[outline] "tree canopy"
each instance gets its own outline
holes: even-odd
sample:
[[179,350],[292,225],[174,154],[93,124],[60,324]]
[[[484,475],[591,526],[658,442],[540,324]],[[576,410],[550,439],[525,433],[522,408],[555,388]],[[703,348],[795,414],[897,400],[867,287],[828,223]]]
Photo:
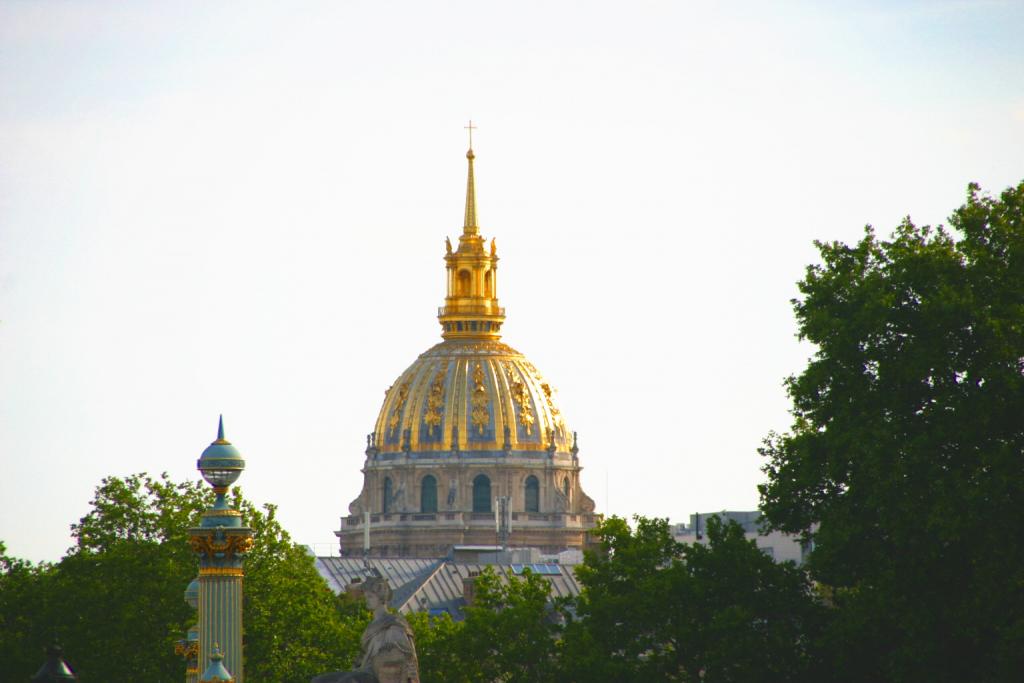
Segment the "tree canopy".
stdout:
[[506,681],[510,683],[542,683],[555,680],[556,658],[557,615],[550,606],[550,584],[541,576],[525,570],[522,576],[501,576],[488,566],[474,579],[473,600],[465,609],[465,620],[454,623],[447,614],[439,618],[420,614],[411,615],[410,622],[415,632],[423,682],[468,683],[479,681]]
[[596,529],[603,550],[590,554],[576,573],[584,588],[565,633],[563,663],[568,681],[700,681],[708,683],[814,680],[815,664],[809,643],[822,624],[823,611],[812,596],[806,575],[791,563],[777,563],[760,551],[735,522],[724,524],[716,516],[708,519],[708,544],[683,545],[673,540],[666,520],[637,518],[635,531],[622,519],[613,517]]
[[[58,564],[36,566],[0,555],[0,659],[14,680],[26,680],[40,665],[44,648],[56,635],[82,680],[120,680],[181,681],[184,676],[184,662],[174,652],[174,643],[198,617],[183,599],[184,590],[199,570],[188,542],[188,528],[198,525],[201,512],[213,503],[209,487],[197,482],[178,483],[141,474],[103,479],[87,513],[71,530],[76,543]],[[247,560],[243,607],[246,671],[254,681],[306,682],[317,673],[349,667],[356,654],[364,617],[335,596],[315,570],[313,558],[280,527],[274,505],[257,508],[234,489],[233,501],[254,533],[254,546]]]
[[[885,240],[869,228],[857,244],[818,243],[822,262],[807,269],[794,304],[800,337],[816,346],[805,370],[785,382],[792,404],[793,426],[763,442],[766,481],[760,488],[767,528],[802,534],[813,547],[806,567],[772,561],[733,523],[708,520],[708,543],[686,546],[673,540],[666,520],[609,518],[593,531],[600,544],[577,569],[580,597],[552,601],[547,578],[527,572],[520,578],[484,571],[475,581],[475,598],[462,622],[414,613],[409,620],[416,634],[423,682],[669,681],[715,683],[810,681],[998,681],[1019,679],[1024,662],[1024,422],[1024,193],[1024,183],[992,199],[973,186],[946,228],[917,227],[908,218]],[[0,542],[0,663],[12,680],[28,680],[55,635],[84,680],[180,681],[185,672],[172,644],[196,618],[181,595],[198,568],[186,538],[213,497],[206,486],[137,475],[101,481],[88,513],[72,527],[75,544],[59,563],[34,565],[8,556]],[[314,560],[281,529],[274,506],[255,507],[235,488],[232,499],[256,534],[244,587],[246,673],[253,682],[304,682],[319,672],[351,668],[369,614],[358,602],[333,595],[314,569]]]
[[1018,676],[1024,664],[1024,547],[1019,530],[1024,519],[1024,250],[1024,182],[993,199],[971,184],[966,203],[951,215],[950,229],[915,226],[908,217],[888,240],[878,238],[870,226],[857,244],[817,243],[823,262],[808,268],[794,305],[800,336],[817,347],[805,370],[787,381],[794,421],[788,433],[770,435],[764,444],[767,482],[760,487],[763,510],[772,527],[814,537],[810,565],[814,578],[829,588],[837,616],[827,640],[837,669],[850,680],[952,681],[1003,680]]

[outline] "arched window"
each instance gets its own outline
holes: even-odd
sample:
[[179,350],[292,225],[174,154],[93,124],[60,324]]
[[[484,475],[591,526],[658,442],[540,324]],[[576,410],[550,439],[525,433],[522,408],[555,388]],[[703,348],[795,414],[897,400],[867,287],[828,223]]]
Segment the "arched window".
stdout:
[[389,477],[385,477],[383,484],[382,495],[382,513],[388,513],[391,511],[392,495],[392,482]]
[[563,479],[563,493],[567,499],[569,497],[570,483],[568,477]]
[[492,277],[492,273],[489,269],[485,274],[484,278],[485,292],[485,296],[489,298],[494,296],[493,291]]
[[435,477],[431,475],[426,475],[421,482],[420,502],[422,513],[433,513],[437,512],[437,482]]
[[525,511],[535,513],[539,512],[539,483],[537,477],[530,475],[525,482]]
[[473,512],[492,512],[491,501],[491,484],[488,477],[481,474],[474,478],[473,483]]
[[471,292],[471,273],[467,270],[459,270],[457,278],[457,296],[470,296]]

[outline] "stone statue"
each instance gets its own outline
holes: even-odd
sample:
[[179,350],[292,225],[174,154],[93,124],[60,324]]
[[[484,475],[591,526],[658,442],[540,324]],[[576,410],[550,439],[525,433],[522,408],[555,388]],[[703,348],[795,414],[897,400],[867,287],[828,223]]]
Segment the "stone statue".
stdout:
[[313,679],[311,683],[419,683],[418,664],[413,633],[406,620],[401,616],[388,611],[387,605],[392,593],[386,579],[374,575],[362,583],[360,591],[374,614],[373,621],[368,625],[361,638],[361,652],[354,671],[323,674]]
[[452,251],[452,246],[449,238],[446,235],[445,239],[446,245],[446,253],[451,255]]
[[455,479],[451,479],[447,496],[447,505],[449,509],[453,508],[456,500],[457,492],[457,482]]
[[406,512],[405,497],[405,491],[404,484],[401,484],[395,492],[393,493],[388,502],[388,510],[393,511],[402,512]]

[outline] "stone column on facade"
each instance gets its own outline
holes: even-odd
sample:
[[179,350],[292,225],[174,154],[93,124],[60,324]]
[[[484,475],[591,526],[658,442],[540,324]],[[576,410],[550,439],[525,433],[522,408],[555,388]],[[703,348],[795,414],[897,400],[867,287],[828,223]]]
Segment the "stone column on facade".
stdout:
[[215,505],[203,513],[199,527],[190,529],[190,543],[199,560],[199,662],[209,662],[217,646],[227,669],[232,672],[236,683],[243,683],[242,622],[242,607],[244,560],[253,543],[253,531],[242,525],[241,513],[229,507],[226,498],[228,487],[237,480],[244,468],[244,462],[236,448],[225,439],[222,420],[217,439],[204,451],[197,464],[207,482],[213,486],[216,497]]

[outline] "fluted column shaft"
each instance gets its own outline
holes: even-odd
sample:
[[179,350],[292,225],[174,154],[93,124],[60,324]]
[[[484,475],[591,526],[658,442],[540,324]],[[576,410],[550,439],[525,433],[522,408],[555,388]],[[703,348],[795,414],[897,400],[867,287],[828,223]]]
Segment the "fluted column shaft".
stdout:
[[237,511],[220,508],[207,511],[204,515],[203,526],[191,530],[190,542],[199,559],[199,662],[209,661],[216,643],[223,656],[223,664],[234,677],[235,683],[244,683],[242,638],[243,624],[242,602],[243,598],[244,560],[253,543],[252,530],[241,526],[241,519]]

